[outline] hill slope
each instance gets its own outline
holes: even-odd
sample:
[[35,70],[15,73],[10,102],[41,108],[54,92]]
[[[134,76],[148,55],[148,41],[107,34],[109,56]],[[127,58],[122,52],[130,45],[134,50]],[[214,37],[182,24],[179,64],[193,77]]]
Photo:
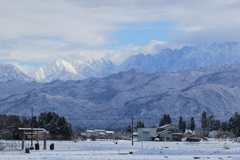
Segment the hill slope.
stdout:
[[131,123],[131,116],[143,120],[146,126],[153,125],[157,125],[163,114],[170,114],[173,121],[178,121],[180,114],[187,122],[193,116],[198,121],[203,110],[206,110],[209,115],[212,114],[216,118],[222,120],[226,120],[236,112],[240,110],[240,80],[239,82],[240,73],[239,69],[218,72],[202,71],[188,71],[168,73],[169,72],[149,73],[145,73],[135,69],[125,72],[120,72],[117,74],[113,74],[105,78],[97,78],[89,80],[73,81],[54,81],[50,83],[46,83],[28,82],[22,83],[11,81],[0,83],[0,87],[8,92],[1,94],[0,105],[0,113],[15,114],[23,116],[31,116],[31,107],[38,108],[33,114],[37,115],[42,112],[52,111],[64,116],[75,125],[91,128],[104,128],[108,127],[115,128],[124,128]]

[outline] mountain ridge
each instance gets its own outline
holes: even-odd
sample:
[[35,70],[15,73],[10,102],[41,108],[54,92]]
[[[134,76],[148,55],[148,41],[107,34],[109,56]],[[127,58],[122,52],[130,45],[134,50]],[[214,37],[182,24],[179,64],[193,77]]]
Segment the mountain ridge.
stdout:
[[[0,83],[0,89],[5,88],[8,92],[0,96],[0,113],[15,114],[29,117],[31,114],[31,107],[36,107],[35,116],[42,112],[54,111],[60,115],[66,117],[74,126],[78,125],[91,128],[97,127],[104,127],[117,128],[124,125],[124,128],[130,124],[129,118],[134,117],[143,120],[146,126],[157,125],[163,114],[170,114],[175,123],[181,114],[187,122],[193,115],[196,119],[200,117],[203,109],[209,114],[220,120],[226,120],[237,111],[239,111],[240,95],[240,82],[235,80],[240,78],[240,69],[236,69],[232,70],[215,72],[211,71],[193,71],[189,70],[180,72],[167,72],[145,73],[137,69],[133,69],[126,72],[120,72],[104,78],[96,78],[89,80],[83,80],[73,81],[75,80],[63,81],[58,80],[48,83],[9,81]],[[98,119],[101,121],[88,121],[88,119]],[[211,77],[219,77],[216,79]]]
[[[71,80],[79,80],[95,78],[103,78],[115,73],[123,71],[127,71],[133,68],[137,68],[142,71],[147,73],[162,72],[177,72],[187,70],[203,70],[220,71],[232,69],[240,67],[240,42],[232,42],[230,43],[213,43],[210,45],[205,44],[201,44],[193,46],[184,46],[183,48],[174,50],[170,49],[164,49],[157,54],[153,55],[149,54],[145,55],[144,54],[132,55],[121,64],[120,65],[116,65],[106,58],[86,60],[86,61],[79,60],[75,60],[68,62],[62,59],[58,59],[44,66],[40,67],[35,71],[30,74],[34,80],[42,83],[49,82],[59,79],[64,81]],[[4,76],[7,73],[1,73],[0,81],[5,81]],[[20,73],[16,73],[15,77],[19,77]]]
[[15,80],[13,79],[18,80],[27,81],[31,82],[29,81],[33,81],[35,80],[22,72],[16,67],[14,65],[8,64],[0,64],[0,81],[2,81]]
[[[142,71],[147,73],[162,72],[177,72],[187,70],[195,70],[214,69],[217,71],[229,69],[230,65],[235,66],[240,66],[240,42],[232,42],[230,43],[213,43],[210,45],[205,44],[201,44],[193,46],[184,46],[183,48],[174,50],[170,49],[164,49],[157,54],[153,55],[149,54],[145,55],[140,53],[137,55],[133,55],[128,58],[121,64],[117,66],[109,60],[103,58],[96,60],[79,61],[82,62],[72,68],[76,69],[79,76],[78,79],[85,79],[93,77],[96,78],[103,78],[109,76],[110,74],[117,73],[121,71],[127,71],[133,68],[137,68]],[[52,81],[56,79],[51,79],[44,82]],[[226,65],[226,64],[229,64],[228,69]],[[70,64],[74,64],[74,62],[70,62]],[[211,67],[215,65],[215,68]]]

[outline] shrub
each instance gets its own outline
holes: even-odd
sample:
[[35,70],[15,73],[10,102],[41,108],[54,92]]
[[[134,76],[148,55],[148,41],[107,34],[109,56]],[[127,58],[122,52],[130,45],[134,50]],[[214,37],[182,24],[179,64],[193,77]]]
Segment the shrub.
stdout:
[[90,138],[93,142],[94,141],[96,140],[96,136],[95,135],[91,135]]

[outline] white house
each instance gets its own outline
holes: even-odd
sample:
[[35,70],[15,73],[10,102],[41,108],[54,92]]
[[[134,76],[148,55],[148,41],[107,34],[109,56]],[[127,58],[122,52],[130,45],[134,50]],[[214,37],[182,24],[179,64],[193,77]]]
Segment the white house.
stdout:
[[179,133],[179,127],[172,124],[167,124],[163,126],[162,126],[157,129],[158,139],[159,137],[160,141],[181,141],[182,135],[183,137],[182,133]]
[[95,129],[93,130],[86,130],[86,136],[89,137],[93,136],[93,135],[98,137],[99,138],[112,138],[114,134],[114,131],[107,131],[99,129]]
[[137,131],[138,138],[136,139],[139,141],[148,141],[152,140],[151,137],[156,137],[157,135],[157,128],[138,128]]
[[96,134],[94,130],[86,130],[86,136],[89,137],[93,136],[94,135],[95,137],[95,133]]
[[156,128],[139,128],[137,129],[138,137],[137,141],[146,141],[155,140],[155,138],[159,138],[160,141],[181,141],[182,135],[183,137],[182,133],[179,133],[179,127],[171,124],[169,124]]

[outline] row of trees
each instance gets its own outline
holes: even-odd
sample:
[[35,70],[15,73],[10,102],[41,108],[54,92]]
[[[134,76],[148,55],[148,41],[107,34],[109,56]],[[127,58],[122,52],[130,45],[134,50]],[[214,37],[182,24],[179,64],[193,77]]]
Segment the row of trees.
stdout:
[[[206,111],[203,111],[202,113],[201,122],[201,126],[198,128],[200,128],[207,133],[210,131],[215,131],[230,132],[234,134],[236,136],[240,136],[240,113],[239,115],[237,111],[228,121],[221,121],[217,119],[215,119],[213,115],[207,116],[207,115]],[[182,116],[180,116],[179,119],[178,126],[181,132],[185,132],[186,130],[187,129],[193,131],[196,129],[196,124],[194,118],[195,117],[191,117],[190,121],[184,121]],[[164,114],[162,119],[160,119],[159,123],[159,127],[160,127],[167,124],[171,124],[171,118],[169,114]],[[137,121],[137,125],[133,128],[135,129],[140,128],[145,128],[145,126],[143,122],[141,121]],[[126,128],[126,132],[132,132],[132,129],[130,125],[127,127]],[[150,127],[154,127],[156,126],[152,126]]]
[[72,129],[71,124],[66,121],[65,117],[62,117],[57,114],[53,112],[47,112],[49,113],[44,112],[46,113],[41,113],[38,118],[35,116],[31,119],[30,117],[29,119],[15,115],[0,115],[0,139],[22,139],[22,133],[17,129],[20,128],[31,128],[31,124],[34,128],[42,128],[46,129],[49,133],[49,138],[56,139],[69,139],[73,133]]
[[239,112],[235,112],[235,114],[227,121],[221,121],[217,119],[215,119],[213,115],[207,116],[207,115],[206,111],[203,111],[202,114],[201,123],[202,121],[202,129],[204,130],[211,131],[216,130],[220,130],[228,132],[232,132],[236,137],[240,136],[240,114],[237,113]]
[[182,116],[180,116],[178,125],[180,130],[183,132],[185,132],[187,128],[189,131],[189,129],[193,131],[195,130],[196,126],[194,119],[194,117],[191,117],[190,122],[190,124],[185,121],[184,122]]

